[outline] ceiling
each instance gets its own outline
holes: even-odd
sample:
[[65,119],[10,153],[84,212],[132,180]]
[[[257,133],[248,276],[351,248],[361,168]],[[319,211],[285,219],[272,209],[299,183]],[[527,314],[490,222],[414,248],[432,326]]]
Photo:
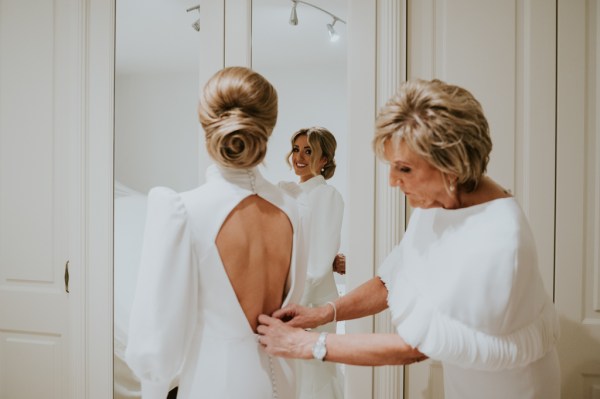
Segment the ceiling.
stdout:
[[[198,32],[192,28],[192,23],[199,17],[201,22],[211,16],[202,13],[202,4],[208,0],[116,0],[116,73],[145,73],[170,71],[197,70],[199,57],[198,51],[199,35],[203,34],[202,29]],[[287,66],[292,65],[296,67],[316,63],[320,65],[345,63],[345,53],[346,25],[338,21],[335,25],[335,29],[340,35],[340,41],[330,42],[326,27],[333,20],[330,16],[305,4],[298,3],[297,12],[299,22],[296,27],[289,24],[292,2],[288,0],[252,0],[252,39],[253,65]],[[310,0],[309,2],[334,14],[347,21],[346,0]],[[186,12],[186,9],[200,4],[200,11]]]

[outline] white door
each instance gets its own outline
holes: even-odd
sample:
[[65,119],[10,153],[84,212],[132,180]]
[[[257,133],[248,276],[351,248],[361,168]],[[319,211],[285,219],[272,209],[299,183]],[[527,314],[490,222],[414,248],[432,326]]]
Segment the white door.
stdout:
[[[493,143],[488,175],[513,192],[529,218],[537,243],[540,267],[547,291],[553,296],[554,252],[555,83],[555,31],[556,5],[554,1],[434,0],[409,1],[408,8],[407,78],[436,78],[465,87],[479,99],[489,120]],[[443,398],[443,377],[441,365],[433,360],[405,367],[405,399],[432,399]]]
[[[79,342],[77,321],[70,316],[80,310],[81,284],[73,285],[78,279],[80,263],[79,204],[75,189],[79,171],[75,166],[74,148],[79,119],[77,58],[79,41],[76,31],[79,21],[78,7],[67,0],[41,0],[37,1],[1,0],[0,5],[0,399],[58,399],[83,397],[76,392],[82,363],[77,359],[81,355],[71,350],[71,341]],[[67,267],[71,268],[71,288],[67,284]]]
[[600,7],[597,1],[583,1],[559,2],[558,15],[558,81],[557,178],[556,265],[556,302],[561,322],[561,338],[559,342],[559,352],[562,374],[562,398],[593,399],[600,398],[600,122],[598,118],[600,114]]

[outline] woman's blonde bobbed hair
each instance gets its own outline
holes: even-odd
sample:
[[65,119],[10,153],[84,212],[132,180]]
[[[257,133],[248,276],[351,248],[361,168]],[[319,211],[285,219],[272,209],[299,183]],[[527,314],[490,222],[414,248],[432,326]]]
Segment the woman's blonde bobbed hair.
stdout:
[[469,192],[475,189],[486,170],[492,145],[488,123],[480,104],[470,92],[458,86],[448,84],[438,80],[417,80],[403,82],[396,93],[380,111],[377,118],[376,129],[373,145],[375,152],[379,158],[384,159],[384,146],[389,141],[396,143],[401,141],[407,144],[410,149],[425,159],[432,165],[444,173],[457,178],[457,185]]
[[206,146],[209,155],[220,165],[233,168],[248,168],[256,166],[264,159],[267,149],[267,143],[277,120],[278,108],[278,99],[276,90],[262,75],[244,67],[228,67],[217,72],[206,84],[200,99],[198,112],[200,122],[205,132]]

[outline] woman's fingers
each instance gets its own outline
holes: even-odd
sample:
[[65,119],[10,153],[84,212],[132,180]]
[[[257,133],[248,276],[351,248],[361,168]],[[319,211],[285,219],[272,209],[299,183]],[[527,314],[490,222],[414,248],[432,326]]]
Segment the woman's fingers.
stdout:
[[277,319],[264,314],[262,314],[258,316],[259,328],[263,325],[267,326],[273,323],[274,320],[279,320]]
[[274,313],[273,311],[272,317],[279,319],[289,318],[291,314],[293,318],[294,311],[290,307],[287,307],[276,310]]

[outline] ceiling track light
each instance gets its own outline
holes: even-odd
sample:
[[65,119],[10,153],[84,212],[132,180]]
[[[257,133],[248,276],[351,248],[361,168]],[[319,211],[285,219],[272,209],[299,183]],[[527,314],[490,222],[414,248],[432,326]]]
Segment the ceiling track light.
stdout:
[[292,0],[292,9],[289,21],[290,25],[296,26],[298,23],[297,11],[296,10],[298,3],[306,5],[316,9],[328,15],[333,18],[333,21],[329,24],[326,25],[329,36],[332,42],[339,40],[339,34],[335,31],[334,26],[337,21],[342,23],[347,24],[345,20],[342,19],[330,12],[322,8],[315,5],[302,0]]
[[[200,30],[200,18],[199,18],[191,25],[198,33]],[[186,12],[190,12],[196,10],[198,10],[198,14],[200,15],[200,5],[197,5],[186,9]]]

